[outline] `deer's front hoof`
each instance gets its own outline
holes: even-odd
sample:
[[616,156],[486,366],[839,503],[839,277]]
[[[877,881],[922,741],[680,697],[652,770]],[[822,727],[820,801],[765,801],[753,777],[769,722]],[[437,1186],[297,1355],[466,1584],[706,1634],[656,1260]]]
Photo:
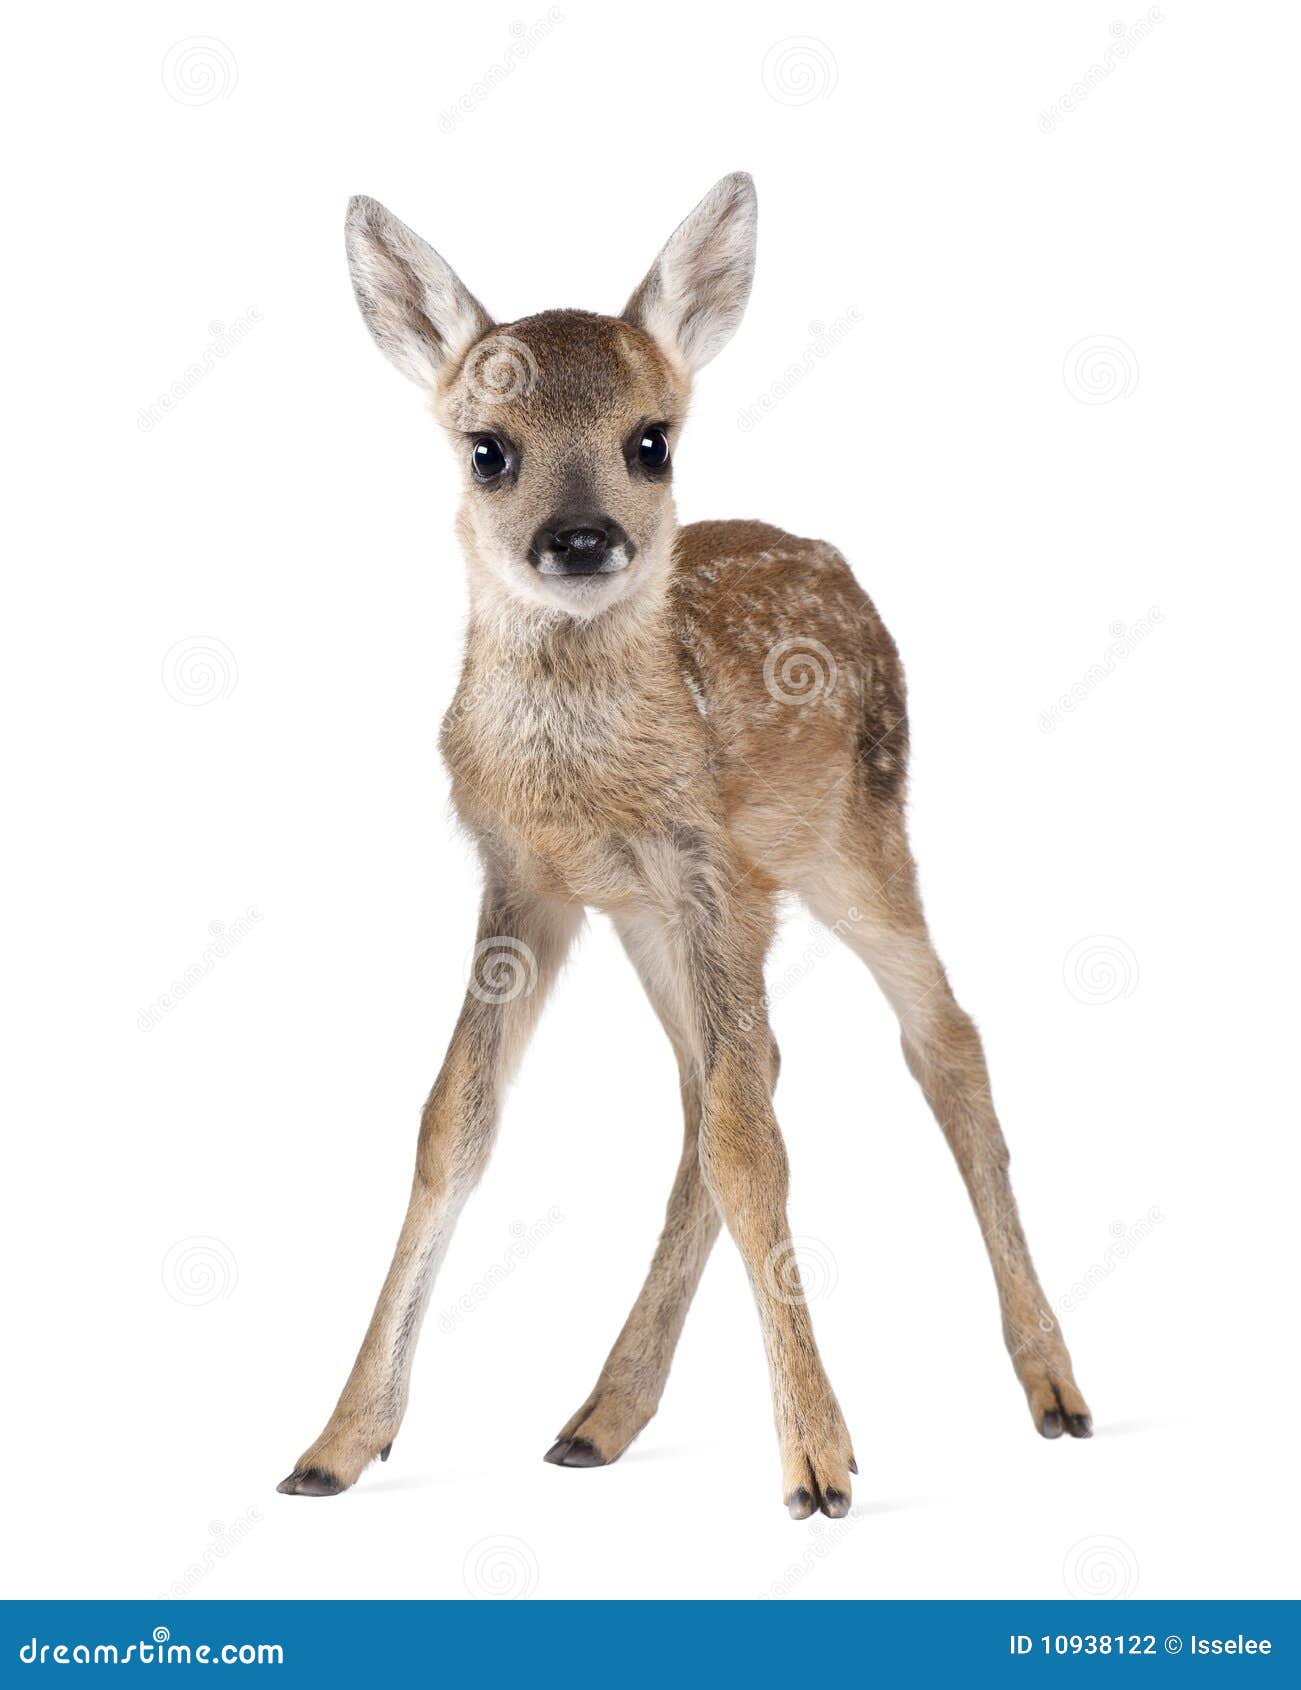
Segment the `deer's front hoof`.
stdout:
[[318,1466],[304,1469],[297,1469],[278,1484],[277,1491],[282,1494],[321,1497],[337,1495],[348,1487],[333,1474]]
[[793,1444],[784,1452],[784,1501],[792,1520],[804,1520],[819,1512],[831,1519],[844,1519],[850,1512],[852,1489],[850,1475],[858,1472],[847,1433],[838,1416],[816,1440]]
[[608,1458],[587,1438],[578,1437],[566,1439],[562,1437],[546,1453],[544,1460],[549,1463],[575,1468],[596,1467],[608,1464]]
[[355,1425],[346,1422],[333,1429],[329,1428],[298,1458],[292,1471],[276,1488],[280,1494],[319,1497],[334,1496],[352,1487],[373,1460],[387,1460],[396,1430],[391,1424],[384,1426]]

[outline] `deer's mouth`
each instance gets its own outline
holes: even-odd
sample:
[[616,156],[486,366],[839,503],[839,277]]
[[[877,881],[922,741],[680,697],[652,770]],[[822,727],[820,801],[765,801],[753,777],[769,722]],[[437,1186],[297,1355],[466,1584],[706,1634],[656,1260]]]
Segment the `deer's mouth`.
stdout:
[[536,561],[536,566],[540,574],[551,579],[590,579],[594,577],[619,573],[628,567],[631,558],[622,550],[607,553],[600,559],[568,560],[546,555]]

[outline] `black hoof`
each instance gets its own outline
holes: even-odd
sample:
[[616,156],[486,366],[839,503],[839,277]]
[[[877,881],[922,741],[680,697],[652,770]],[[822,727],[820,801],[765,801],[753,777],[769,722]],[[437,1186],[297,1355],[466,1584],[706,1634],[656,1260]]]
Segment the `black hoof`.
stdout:
[[380,1459],[382,1463],[388,1460],[392,1447],[392,1440],[380,1451]]
[[608,1463],[590,1440],[582,1438],[558,1440],[545,1455],[544,1460],[550,1463],[575,1468],[599,1467]]
[[334,1475],[320,1468],[311,1468],[304,1470],[295,1470],[276,1487],[280,1494],[320,1497],[332,1496],[340,1493],[346,1488]]
[[809,1518],[818,1508],[810,1491],[802,1487],[793,1491],[786,1501],[791,1518],[798,1521]]
[[1071,1437],[1085,1439],[1090,1438],[1093,1434],[1091,1417],[1087,1414],[1076,1415],[1067,1413],[1065,1417],[1066,1429]]
[[1043,1415],[1038,1428],[1042,1436],[1047,1439],[1055,1439],[1060,1437],[1063,1431],[1062,1416],[1057,1410],[1050,1410]]
[[850,1500],[848,1496],[834,1487],[829,1487],[822,1496],[821,1507],[822,1513],[828,1517],[834,1519],[844,1518],[849,1514]]

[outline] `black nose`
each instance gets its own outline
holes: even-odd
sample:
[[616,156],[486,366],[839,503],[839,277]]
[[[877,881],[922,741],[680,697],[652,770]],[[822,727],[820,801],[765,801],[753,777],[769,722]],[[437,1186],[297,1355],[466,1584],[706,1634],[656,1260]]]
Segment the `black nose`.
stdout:
[[605,516],[584,513],[559,516],[542,525],[534,535],[530,550],[532,562],[543,574],[587,575],[599,572],[607,566],[611,552],[622,548],[626,561],[631,559],[633,549],[626,533],[618,523]]

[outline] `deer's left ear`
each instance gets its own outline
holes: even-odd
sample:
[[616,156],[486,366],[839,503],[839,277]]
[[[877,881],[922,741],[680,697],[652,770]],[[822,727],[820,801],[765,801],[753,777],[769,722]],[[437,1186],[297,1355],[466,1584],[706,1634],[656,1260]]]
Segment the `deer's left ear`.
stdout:
[[757,200],[752,178],[747,173],[735,173],[721,179],[674,232],[623,312],[624,319],[652,334],[675,357],[694,371],[711,360],[736,331],[751,289],[755,255]]

